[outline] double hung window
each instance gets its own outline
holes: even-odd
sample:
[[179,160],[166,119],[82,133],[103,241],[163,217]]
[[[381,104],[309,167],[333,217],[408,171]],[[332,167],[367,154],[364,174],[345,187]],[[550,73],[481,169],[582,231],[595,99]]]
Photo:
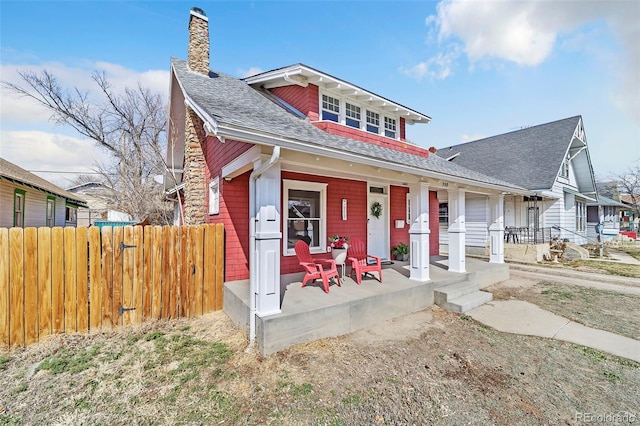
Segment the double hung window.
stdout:
[[366,113],[366,130],[369,132],[378,134],[379,132],[379,114],[369,110],[367,110]]
[[14,194],[14,220],[13,226],[18,227],[24,227],[24,218],[25,196],[25,191],[19,189],[15,189]]
[[284,239],[285,243],[284,253],[290,255],[294,254],[294,246],[300,239],[309,244],[311,251],[317,253],[325,251],[326,243],[326,184],[312,182],[285,180],[283,197],[285,206],[284,210],[285,214]]
[[384,117],[385,135],[386,136],[392,138],[396,138],[397,131],[396,120],[388,117]]
[[219,214],[219,177],[214,178],[209,184],[209,215]]
[[340,108],[340,103],[338,99],[331,96],[326,95],[322,95],[322,119],[337,122],[339,122]]
[[47,197],[46,212],[46,226],[51,227],[55,226],[55,197],[49,196]]
[[345,113],[346,117],[345,121],[346,125],[359,129],[361,126],[361,108],[355,105],[349,103],[345,103]]

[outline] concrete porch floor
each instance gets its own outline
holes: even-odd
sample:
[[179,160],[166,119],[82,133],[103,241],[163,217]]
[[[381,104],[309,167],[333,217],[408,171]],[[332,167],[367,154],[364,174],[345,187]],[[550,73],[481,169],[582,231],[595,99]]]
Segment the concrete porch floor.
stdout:
[[[509,278],[509,267],[505,264],[491,264],[483,260],[466,257],[466,273],[447,272],[448,257],[432,256],[430,260],[430,282],[417,282],[409,279],[409,262],[394,261],[389,265],[383,265],[382,283],[367,275],[360,286],[350,277],[341,278],[342,286],[332,283],[328,294],[323,292],[321,280],[301,288],[302,273],[283,275],[281,279],[281,313],[265,317],[258,317],[256,321],[256,338],[259,351],[264,355],[271,354],[294,344],[347,334],[380,322],[424,309],[434,303],[434,290],[468,280],[482,288]],[[248,330],[249,320],[249,280],[225,282],[224,295],[224,311],[238,327]]]

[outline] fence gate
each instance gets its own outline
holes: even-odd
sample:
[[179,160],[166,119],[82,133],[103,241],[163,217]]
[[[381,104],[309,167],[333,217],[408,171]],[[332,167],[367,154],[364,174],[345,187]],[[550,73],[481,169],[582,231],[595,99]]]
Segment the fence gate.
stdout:
[[83,333],[156,319],[191,317],[222,309],[224,258],[224,228],[222,224],[194,226],[150,226],[54,228],[0,228],[0,347],[12,348],[29,345],[50,334],[79,332]]

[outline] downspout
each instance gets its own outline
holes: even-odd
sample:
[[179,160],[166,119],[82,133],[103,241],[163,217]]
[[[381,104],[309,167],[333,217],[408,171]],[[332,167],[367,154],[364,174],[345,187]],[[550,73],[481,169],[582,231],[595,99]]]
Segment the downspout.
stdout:
[[256,315],[256,300],[257,280],[255,274],[255,260],[256,238],[256,206],[255,181],[266,171],[278,162],[280,155],[280,147],[275,145],[271,158],[268,163],[261,165],[258,169],[254,169],[250,176],[249,183],[249,213],[250,217],[249,226],[250,237],[249,256],[250,288],[249,303],[250,303],[249,334],[249,344],[245,350],[245,352],[251,351],[255,343]]

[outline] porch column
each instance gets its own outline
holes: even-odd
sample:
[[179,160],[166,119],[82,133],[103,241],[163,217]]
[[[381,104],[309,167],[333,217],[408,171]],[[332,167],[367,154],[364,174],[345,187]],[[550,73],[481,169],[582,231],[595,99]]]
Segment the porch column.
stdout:
[[448,227],[449,249],[449,266],[448,270],[454,272],[462,273],[466,272],[465,265],[465,252],[466,238],[465,215],[465,190],[461,188],[448,189],[449,229]]
[[[257,279],[256,312],[259,317],[280,313],[280,268],[282,240],[282,234],[280,230],[281,218],[280,206],[281,194],[280,186],[281,174],[280,164],[278,162],[256,179],[255,191],[256,201],[256,222],[255,273]],[[259,167],[256,161],[255,170]]]
[[426,281],[430,280],[429,269],[429,255],[430,251],[429,242],[430,235],[429,222],[429,188],[427,183],[420,182],[411,185],[409,194],[410,198],[410,212],[411,220],[409,232],[410,236],[410,279],[418,281]]
[[504,263],[504,194],[489,196],[490,223],[489,226],[490,263]]

